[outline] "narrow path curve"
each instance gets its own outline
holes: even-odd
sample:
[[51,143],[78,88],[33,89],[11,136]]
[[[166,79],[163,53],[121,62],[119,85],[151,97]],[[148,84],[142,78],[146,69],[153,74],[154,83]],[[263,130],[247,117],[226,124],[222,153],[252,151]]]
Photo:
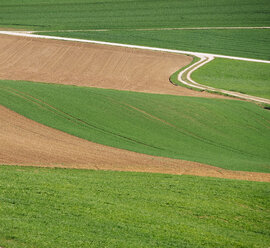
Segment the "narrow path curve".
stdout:
[[203,85],[196,82],[191,78],[191,74],[196,70],[208,63],[212,61],[215,57],[213,55],[209,55],[207,56],[197,56],[201,59],[199,61],[193,64],[189,67],[188,67],[179,73],[178,78],[179,81],[187,86],[202,90],[205,90],[213,92],[219,92],[228,95],[240,98],[242,99],[254,101],[262,103],[270,104],[270,100],[268,99],[258,97],[245,94],[226,90],[215,88],[208,86]]
[[[25,37],[38,38],[58,40],[73,41],[77,42],[99,44],[113,46],[132,48],[164,52],[173,53],[183,54],[195,56],[200,58],[200,61],[192,65],[181,72],[178,77],[179,81],[185,84],[198,89],[206,90],[216,92],[220,92],[227,95],[237,97],[248,100],[264,103],[270,104],[270,100],[262,98],[235,92],[219,89],[202,85],[192,80],[190,76],[192,72],[211,61],[216,57],[221,58],[254,62],[266,63],[270,63],[268,60],[263,60],[246,58],[222,55],[205,53],[200,53],[187,51],[167,49],[157,48],[144,46],[130,45],[117,43],[97,41],[91,40],[78,39],[62,37],[53,36],[39,35],[28,33],[23,33],[11,31],[0,31],[0,34]],[[183,75],[187,74],[187,80],[183,79]]]

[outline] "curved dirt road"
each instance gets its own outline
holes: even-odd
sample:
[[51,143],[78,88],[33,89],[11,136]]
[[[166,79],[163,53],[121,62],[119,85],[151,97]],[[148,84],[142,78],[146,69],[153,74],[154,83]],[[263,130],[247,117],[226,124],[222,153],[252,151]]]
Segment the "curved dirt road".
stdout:
[[270,182],[270,174],[246,172],[230,171],[215,167],[194,162],[152,156],[109,147],[87,141],[57,130],[48,127],[33,121],[18,114],[0,105],[0,164],[41,166],[50,167],[58,167],[88,169],[96,169],[126,171],[149,172],[174,174],[183,175],[181,174],[225,178]]
[[207,56],[200,56],[200,60],[197,62],[188,67],[181,71],[178,75],[178,80],[182,83],[189,86],[189,87],[196,88],[202,90],[206,90],[212,92],[219,92],[227,95],[236,97],[241,99],[254,101],[262,103],[270,104],[270,100],[268,99],[263,98],[249,95],[241,93],[234,91],[225,90],[211,87],[209,86],[203,85],[192,80],[191,75],[193,72],[206,64],[210,62],[214,59],[214,56],[209,55]]

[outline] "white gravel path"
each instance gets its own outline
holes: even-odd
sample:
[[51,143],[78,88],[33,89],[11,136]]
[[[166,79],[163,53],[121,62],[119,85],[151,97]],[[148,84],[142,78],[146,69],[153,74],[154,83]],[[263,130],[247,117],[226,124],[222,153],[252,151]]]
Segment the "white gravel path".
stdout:
[[[228,95],[240,98],[242,99],[254,101],[263,103],[270,104],[270,100],[268,99],[252,96],[245,94],[239,93],[237,92],[220,89],[215,88],[203,85],[198,83],[193,80],[192,80],[191,76],[192,72],[193,72],[207,63],[208,63],[214,59],[214,56],[211,55],[203,57],[204,56],[200,57],[200,60],[189,67],[180,72],[178,76],[178,80],[182,83],[188,86],[202,90],[205,90],[215,92],[219,92]],[[185,77],[183,77],[185,74],[187,79],[182,79]]]
[[[178,77],[179,81],[189,86],[204,90],[215,91],[245,99],[265,103],[270,104],[270,100],[262,98],[252,96],[230,91],[209,87],[198,83],[191,79],[190,75],[194,71],[200,67],[211,61],[215,58],[223,58],[237,60],[253,62],[266,63],[270,64],[270,61],[266,60],[253,59],[240,57],[228,56],[215,54],[203,53],[192,52],[188,51],[167,49],[150,47],[144,46],[132,45],[109,42],[107,42],[90,40],[71,38],[52,36],[43,35],[39,35],[31,33],[20,32],[8,31],[0,31],[0,34],[26,37],[47,39],[60,40],[88,43],[107,45],[114,46],[131,48],[149,50],[156,51],[173,53],[190,55],[195,56],[200,58],[200,61],[192,65],[179,73]],[[187,80],[183,80],[183,75],[187,72]]]

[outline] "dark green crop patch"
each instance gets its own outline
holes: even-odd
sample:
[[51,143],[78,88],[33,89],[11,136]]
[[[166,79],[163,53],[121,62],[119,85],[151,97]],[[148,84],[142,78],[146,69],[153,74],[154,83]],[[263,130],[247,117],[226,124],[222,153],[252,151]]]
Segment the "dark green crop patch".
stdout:
[[118,30],[102,32],[89,31],[71,32],[51,32],[39,33],[49,35],[85,39],[120,43],[136,45],[140,45],[154,47],[181,50],[195,52],[199,52],[217,54],[266,60],[270,60],[270,51],[269,47],[270,31],[269,29],[252,29],[220,30],[212,30],[208,29],[209,30],[128,30]]
[[150,28],[187,27],[204,27],[227,26],[270,26],[269,14],[270,6],[268,0],[259,0],[255,1],[249,0],[208,0],[203,2],[199,0],[186,1],[184,0],[146,0],[144,1],[138,0],[56,0],[1,0],[0,5],[0,26],[34,30],[60,30],[81,29],[85,30],[90,29],[115,29],[138,28]]

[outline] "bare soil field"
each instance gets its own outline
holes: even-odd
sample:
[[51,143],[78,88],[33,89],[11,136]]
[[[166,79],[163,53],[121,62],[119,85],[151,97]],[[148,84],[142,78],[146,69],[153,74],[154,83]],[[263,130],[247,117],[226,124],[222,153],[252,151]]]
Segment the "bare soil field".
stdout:
[[107,46],[94,44],[86,44],[77,42],[61,41],[12,36],[4,35],[0,35],[0,79],[21,80],[84,86],[153,93],[218,98],[224,98],[224,96],[202,92],[195,91],[182,87],[173,86],[169,81],[169,77],[180,68],[187,65],[192,61],[192,57],[183,55],[127,48]]
[[90,142],[40,124],[22,116],[0,105],[0,164],[33,166],[56,167],[68,168],[112,170],[145,172],[194,175],[246,180],[270,182],[270,174],[263,173],[232,171],[226,170],[216,167],[194,162],[151,156],[114,148]]

